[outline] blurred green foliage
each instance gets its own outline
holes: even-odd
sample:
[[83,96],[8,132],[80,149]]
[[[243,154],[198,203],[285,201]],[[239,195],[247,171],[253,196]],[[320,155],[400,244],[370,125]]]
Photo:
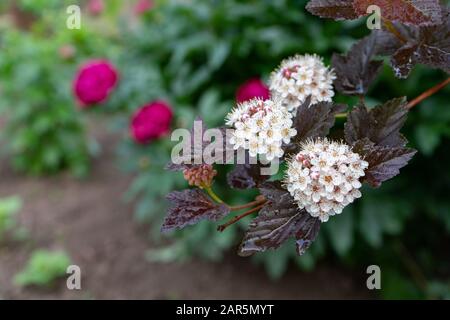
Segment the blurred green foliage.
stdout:
[[37,19],[30,30],[14,30],[8,26],[0,30],[0,83],[1,89],[0,112],[6,119],[6,129],[1,132],[2,152],[10,155],[14,169],[35,175],[50,174],[66,169],[78,176],[86,174],[88,170],[91,147],[87,138],[85,124],[73,98],[71,87],[77,65],[82,61],[100,51],[105,41],[96,39],[97,35],[86,28],[79,30],[70,30],[65,27],[65,12],[61,2],[61,12],[49,10],[45,11],[45,3],[24,1],[24,10],[28,8],[45,13]]
[[58,251],[36,250],[32,254],[24,270],[17,274],[14,278],[14,283],[19,286],[27,286],[31,285],[40,286],[50,286],[56,279],[65,275],[67,269],[71,262],[69,257],[64,251]]
[[21,207],[22,206],[21,199],[17,197],[9,197],[7,198],[1,198],[0,201],[0,241],[2,241],[6,235],[10,232],[14,230],[18,227],[17,218],[17,214]]

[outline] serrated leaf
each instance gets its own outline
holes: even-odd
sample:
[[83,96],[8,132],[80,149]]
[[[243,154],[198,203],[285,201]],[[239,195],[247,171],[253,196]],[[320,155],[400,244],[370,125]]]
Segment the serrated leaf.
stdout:
[[399,133],[407,118],[408,110],[406,106],[407,104],[406,98],[403,97],[399,98],[395,98],[375,107],[376,108],[371,109],[371,113],[376,121],[373,133],[373,140],[376,144],[384,146],[402,146],[406,145],[406,139]]
[[[371,36],[376,39],[375,44],[375,51],[374,55],[378,55],[389,56],[393,55],[402,45],[402,43],[395,35],[388,31],[383,29],[378,30],[376,29],[372,31]],[[405,31],[406,33],[406,27],[403,28],[403,30],[398,30],[400,35]],[[400,24],[395,24],[398,26]]]
[[282,185],[281,181],[270,181],[272,182],[267,182],[262,185],[259,189],[262,195],[268,200],[270,205],[263,208],[263,212],[266,210],[274,209],[293,210],[289,213],[295,214],[298,208],[295,201],[286,189]]
[[261,166],[257,164],[237,164],[231,172],[228,173],[227,177],[227,181],[229,185],[233,188],[238,189],[249,189],[257,187],[263,182],[269,179],[271,177],[268,175],[261,175]]
[[391,61],[395,75],[400,78],[406,78],[409,74],[414,66],[417,62],[416,58],[414,54],[418,48],[418,45],[413,43],[408,43],[395,52],[392,56]]
[[309,12],[320,17],[325,18],[331,18],[337,20],[350,20],[358,18],[353,6],[353,0],[312,0],[307,4],[306,8]]
[[334,83],[336,89],[343,94],[352,95],[359,95],[361,96],[366,94],[369,86],[379,73],[383,64],[383,61],[371,61],[376,52],[376,36],[372,35],[364,38],[355,44],[345,56],[343,55],[333,54],[332,61],[332,65],[336,73],[337,77]]
[[384,20],[395,21],[411,25],[419,25],[424,26],[440,24],[442,15],[439,0],[312,0],[307,4],[306,9],[313,14],[325,18],[331,18],[335,20],[351,20],[368,15],[367,8],[372,5],[378,6],[381,10],[381,15]]
[[251,159],[247,150],[245,153],[244,164],[236,164],[232,171],[229,172],[227,176],[227,182],[230,187],[237,189],[249,189],[259,187],[261,183],[267,181],[270,177],[270,175],[262,175],[262,169],[267,166],[258,162],[254,163],[250,161]]
[[168,194],[166,198],[169,202],[170,206],[161,230],[163,232],[184,228],[185,226],[195,224],[204,219],[215,221],[219,220],[226,216],[229,212],[229,207],[223,204],[215,204],[204,192],[199,189],[188,189],[181,191],[174,191]]
[[[200,165],[203,161],[203,151],[206,146],[206,144],[203,139],[204,134],[207,129],[206,125],[200,117],[197,117],[194,122],[194,124],[190,131],[190,155],[182,155],[190,159],[181,163],[175,163],[171,161],[166,165],[165,169],[171,171],[182,171]],[[200,159],[199,164],[194,164]]]
[[416,64],[423,64],[433,68],[440,69],[450,74],[450,10],[447,8],[442,8],[442,23],[430,26],[406,26],[395,23],[393,25],[397,31],[402,40],[386,31],[380,31],[376,34],[378,41],[377,53],[389,55],[393,55],[390,62],[396,76],[400,78],[406,78]]
[[355,11],[358,16],[363,16],[367,15],[367,8],[372,5],[378,6],[381,10],[381,17],[386,20],[399,22],[412,25],[430,25],[439,24],[441,21],[441,10],[439,0],[353,0],[353,6]]
[[[186,155],[183,154],[183,158],[186,157],[186,161],[182,161],[181,163],[171,161],[166,165],[165,169],[171,171],[181,171],[198,166],[204,163],[208,163],[209,164],[219,162],[222,164],[227,163],[227,157],[234,156],[235,152],[227,139],[225,128],[214,128],[217,130],[217,136],[221,136],[222,142],[221,144],[217,146],[219,148],[214,148],[214,154],[209,155],[205,150],[206,148],[211,147],[205,136],[205,133],[208,129],[202,119],[198,117],[195,121],[193,127],[190,131],[190,154]],[[217,159],[219,161],[214,161],[216,153],[220,155]],[[210,156],[214,158],[209,159]]]
[[329,132],[335,121],[335,115],[340,112],[344,111],[348,106],[340,104],[335,104],[331,102],[320,102],[310,106],[310,97],[308,97],[303,104],[298,107],[293,126],[296,130],[297,134],[286,148],[286,153],[295,153],[299,147],[299,143],[306,141],[308,139],[312,139],[320,137],[325,137]]
[[366,138],[380,146],[395,147],[403,147],[406,143],[406,139],[400,134],[400,130],[406,120],[408,110],[406,107],[407,102],[405,98],[395,98],[370,110],[369,111],[363,103],[359,105],[348,114],[344,130],[347,143],[351,144],[359,140]]
[[381,183],[394,177],[399,174],[399,170],[409,162],[416,152],[416,150],[403,147],[390,147],[378,146],[366,138],[353,143],[353,151],[361,155],[369,165],[365,172],[363,180],[373,187],[379,187]]
[[239,254],[243,256],[251,255],[255,253],[278,248],[286,241],[292,237],[296,239],[297,254],[301,255],[307,250],[316,237],[320,228],[320,221],[312,216],[303,209],[299,209],[296,203],[287,191],[281,187],[281,183],[277,182],[269,182],[264,184],[260,189],[262,194],[269,200],[260,212],[258,216],[252,221],[239,249]]

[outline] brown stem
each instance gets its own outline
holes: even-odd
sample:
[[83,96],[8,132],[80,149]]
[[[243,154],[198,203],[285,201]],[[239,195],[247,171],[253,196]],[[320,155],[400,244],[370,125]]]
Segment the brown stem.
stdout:
[[427,90],[411,101],[407,104],[407,108],[410,109],[424,100],[430,96],[434,94],[443,88],[450,83],[450,77],[448,78],[442,82]]
[[383,24],[387,30],[391,33],[399,40],[403,43],[406,43],[407,41],[401,34],[397,29],[392,23],[391,21],[384,19],[382,19],[383,23]]
[[253,207],[253,206],[262,204],[266,202],[266,200],[265,198],[261,198],[257,197],[256,200],[242,205],[235,206],[231,206],[229,207],[231,211],[236,211],[247,208]]
[[232,219],[226,223],[218,226],[217,229],[218,231],[222,232],[229,226],[235,223],[245,217],[255,212],[261,210],[259,209],[263,208],[264,204],[262,204],[258,206],[243,213],[243,214],[236,216]]

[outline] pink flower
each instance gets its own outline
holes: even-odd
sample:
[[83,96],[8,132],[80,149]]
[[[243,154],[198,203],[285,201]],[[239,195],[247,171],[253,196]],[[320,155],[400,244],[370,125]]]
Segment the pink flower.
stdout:
[[238,103],[241,103],[252,99],[253,98],[261,98],[265,100],[270,98],[270,92],[266,85],[258,78],[254,78],[249,80],[243,84],[239,87],[236,93],[236,99]]
[[118,79],[118,73],[112,64],[105,60],[91,60],[83,65],[78,71],[73,84],[73,91],[82,107],[86,107],[103,102],[107,99],[110,93],[117,83]]
[[173,113],[170,106],[163,101],[157,100],[142,107],[137,110],[132,117],[130,125],[130,132],[133,139],[140,144],[145,144],[168,134],[170,129],[170,125],[173,117]]
[[143,14],[149,10],[152,9],[153,5],[154,5],[153,0],[138,0],[134,8],[134,12],[136,15],[140,15]]
[[104,4],[103,0],[89,0],[88,5],[88,13],[94,16],[98,15],[102,13],[104,9]]

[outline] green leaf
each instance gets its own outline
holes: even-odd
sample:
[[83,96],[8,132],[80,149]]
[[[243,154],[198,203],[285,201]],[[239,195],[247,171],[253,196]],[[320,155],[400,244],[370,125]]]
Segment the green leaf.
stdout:
[[14,283],[19,286],[37,285],[38,286],[48,286],[56,279],[66,274],[67,267],[71,264],[69,256],[64,251],[56,251],[38,250],[33,253],[24,270],[17,274],[14,278]]
[[353,245],[354,234],[353,230],[354,226],[353,215],[353,207],[347,207],[341,214],[333,217],[324,226],[326,231],[329,236],[331,245],[336,252],[340,256],[345,256]]
[[292,242],[291,242],[284,245],[276,251],[274,250],[267,251],[256,256],[255,255],[255,260],[259,263],[263,263],[268,274],[271,279],[275,280],[280,278],[287,268],[289,259],[292,255],[293,250],[292,246]]
[[417,288],[412,280],[407,278],[395,270],[387,270],[381,266],[382,273],[381,284],[381,294],[383,298],[388,300],[397,299],[423,299],[424,297],[418,288]]
[[425,125],[418,125],[415,130],[415,135],[419,150],[426,155],[432,155],[435,150],[439,144],[441,140],[440,135],[437,130],[433,129],[433,127]]
[[201,118],[212,127],[221,125],[223,122],[226,115],[231,108],[231,102],[230,105],[220,102],[220,96],[218,90],[210,89],[203,94],[200,99],[199,104],[199,110]]
[[365,240],[372,246],[376,248],[381,246],[382,242],[382,225],[381,220],[379,215],[380,209],[375,201],[366,200],[362,204],[361,215],[359,223],[359,228],[362,235]]
[[213,47],[210,51],[209,57],[208,64],[209,67],[214,70],[220,68],[228,56],[230,52],[230,45],[228,42],[224,41],[220,41],[216,43],[215,42]]
[[21,199],[18,197],[9,197],[0,199],[0,241],[5,233],[16,227],[17,223],[16,213],[19,211],[22,205]]

